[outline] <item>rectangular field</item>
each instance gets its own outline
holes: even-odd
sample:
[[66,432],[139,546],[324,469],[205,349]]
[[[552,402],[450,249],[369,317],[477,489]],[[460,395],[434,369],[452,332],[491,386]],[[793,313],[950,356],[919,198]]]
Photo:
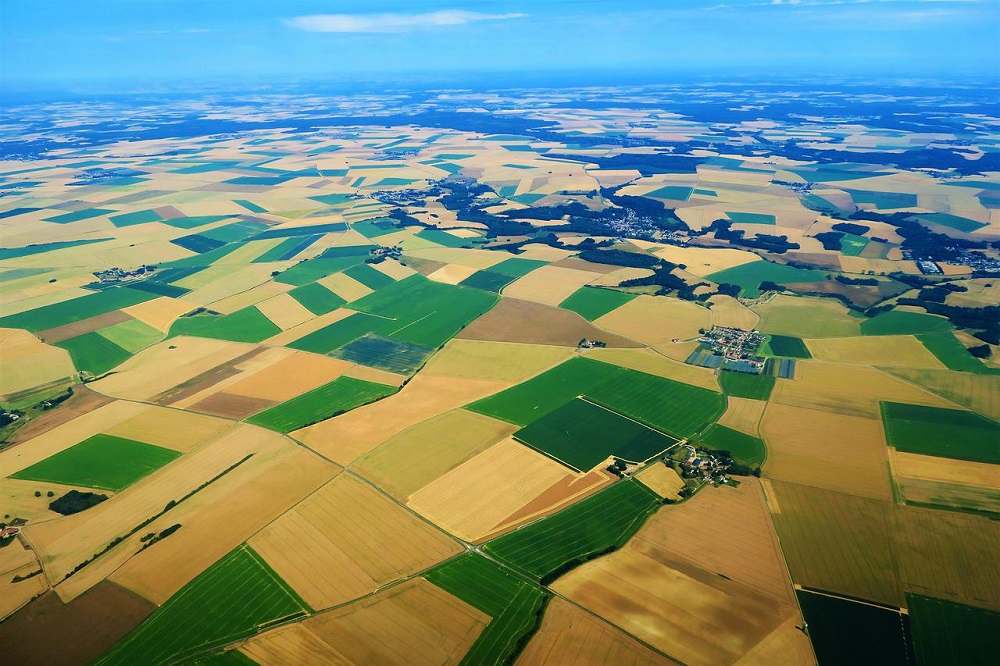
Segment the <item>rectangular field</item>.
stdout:
[[719,374],[720,385],[725,393],[734,397],[768,401],[777,379],[769,375],[757,375],[739,372],[724,371]]
[[715,425],[700,439],[712,449],[727,451],[731,454],[735,461],[746,466],[755,467],[762,464],[766,456],[766,451],[763,441],[758,438],[721,425]]
[[331,352],[331,356],[347,361],[399,374],[411,374],[420,368],[433,352],[432,348],[410,342],[395,340],[372,334],[367,334],[350,342]]
[[901,451],[995,464],[1000,464],[1000,424],[975,413],[961,410],[930,407],[891,402],[881,402],[883,423],[888,444]]
[[99,433],[73,446],[13,474],[11,478],[48,482],[108,490],[118,492],[147,476],[181,455],[177,451],[132,440]]
[[662,452],[676,444],[677,440],[578,397],[514,434],[517,439],[579,471],[590,470],[612,455],[634,462],[642,462]]
[[558,306],[578,313],[589,321],[592,321],[627,303],[636,297],[634,294],[629,294],[613,290],[585,286],[572,294]]
[[125,361],[131,356],[129,352],[97,332],[89,332],[54,344],[68,351],[77,370],[89,372],[91,375],[98,376],[119,365]]
[[99,660],[97,664],[156,664],[174,660],[194,651],[214,645],[220,645],[254,633],[264,624],[299,615],[310,610],[306,603],[274,573],[252,549],[244,545],[222,558],[189,583],[158,609],[141,625]]
[[915,594],[907,594],[907,604],[910,614],[914,646],[918,664],[932,664],[942,666],[964,666],[970,664],[986,664],[994,662],[1000,650],[1000,612],[965,605]]
[[470,553],[450,561],[428,573],[426,577],[429,581],[489,615],[493,618],[464,658],[462,664],[510,664],[541,623],[542,613],[549,594],[541,588],[524,581],[498,564],[480,555]]
[[[881,607],[808,591],[798,591],[797,595],[806,621],[817,658],[820,664],[858,663],[858,649],[863,645],[864,663],[892,666],[907,666],[912,663],[912,647],[907,616],[892,608]],[[922,662],[917,663],[936,664],[942,663],[936,661]]]
[[552,516],[538,521],[486,544],[485,550],[499,559],[546,583],[594,556],[622,546],[660,506],[661,500],[654,492],[636,481],[622,481]]
[[806,359],[811,358],[811,354],[802,339],[797,337],[773,334],[769,336],[768,340],[765,344],[764,353],[779,357],[800,358]]
[[396,387],[384,385],[348,377],[339,377],[332,382],[268,409],[247,420],[249,422],[286,433],[329,418],[395,393]]

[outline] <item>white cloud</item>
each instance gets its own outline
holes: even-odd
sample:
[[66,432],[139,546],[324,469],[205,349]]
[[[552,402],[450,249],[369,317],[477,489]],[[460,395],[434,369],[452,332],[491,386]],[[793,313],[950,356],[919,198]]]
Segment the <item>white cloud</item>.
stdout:
[[300,16],[284,20],[285,25],[298,29],[311,32],[354,33],[398,33],[412,30],[461,25],[481,21],[509,20],[528,16],[520,13],[489,14],[459,10],[447,10],[418,14],[383,13],[371,14],[325,14]]

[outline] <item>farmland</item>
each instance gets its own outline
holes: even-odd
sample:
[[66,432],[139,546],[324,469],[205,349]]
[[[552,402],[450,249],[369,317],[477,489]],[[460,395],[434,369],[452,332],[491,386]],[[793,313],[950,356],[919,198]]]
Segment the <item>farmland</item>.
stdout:
[[919,663],[938,664],[945,666],[978,663],[989,663],[1000,648],[1000,614],[994,610],[982,609],[910,593],[907,597],[915,651]]
[[311,610],[249,547],[242,546],[220,560],[182,589],[180,593],[158,609],[141,625],[96,663],[105,664],[162,663],[215,644],[220,644],[252,634],[267,623],[302,614]]
[[548,518],[541,520],[487,544],[485,548],[493,556],[540,580],[547,581],[597,555],[621,546],[639,529],[660,503],[659,496],[637,482],[620,482]]
[[996,464],[1000,464],[1000,452],[995,445],[1000,435],[1000,424],[972,412],[890,402],[882,402],[882,415],[888,443],[898,450]]
[[463,659],[464,664],[505,664],[515,657],[538,626],[548,595],[542,589],[518,578],[514,574],[488,559],[476,554],[466,554],[430,571],[426,576],[429,581],[491,616],[492,620]]
[[760,439],[721,425],[715,425],[702,436],[701,441],[714,449],[728,451],[738,463],[752,467],[761,465],[766,455],[766,450],[764,444]]
[[770,352],[770,354],[779,357],[802,358],[811,358],[811,354],[801,338],[775,334],[769,336],[764,349],[765,353]]
[[588,287],[584,287],[574,293],[561,303],[560,307],[576,312],[588,320],[592,321],[623,305],[633,299],[634,295],[611,290]]
[[768,375],[758,375],[736,372],[721,372],[720,377],[720,385],[726,394],[735,397],[768,401],[776,382],[775,377]]
[[585,400],[575,399],[515,433],[519,440],[573,468],[582,471],[589,470],[612,455],[631,461],[641,462],[673,446],[677,441],[658,432]]
[[13,474],[11,478],[49,482],[117,491],[122,490],[155,471],[180,455],[177,451],[109,435],[99,434],[88,438],[73,446]]
[[249,419],[250,422],[283,432],[289,432],[326,419],[338,413],[342,413],[392,394],[397,390],[393,387],[348,377],[340,377],[325,385],[262,412]]
[[[820,663],[841,663],[854,662],[857,655],[857,644],[863,644],[866,663],[902,666],[912,663],[913,650],[907,617],[895,609],[876,606],[808,591],[799,591],[798,596],[814,647]],[[919,663],[943,663],[938,660]]]

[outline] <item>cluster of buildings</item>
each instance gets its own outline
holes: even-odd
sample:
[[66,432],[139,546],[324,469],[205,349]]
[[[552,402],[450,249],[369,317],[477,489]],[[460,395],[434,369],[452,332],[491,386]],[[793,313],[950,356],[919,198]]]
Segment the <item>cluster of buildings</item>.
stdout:
[[719,457],[712,452],[704,449],[698,449],[685,444],[684,449],[686,455],[677,462],[681,470],[682,477],[691,478],[699,478],[706,483],[713,485],[718,485],[728,483],[727,475],[731,462]]
[[94,272],[93,275],[98,278],[101,284],[111,284],[127,282],[144,279],[151,273],[156,269],[152,266],[143,265],[133,270],[126,270],[118,267],[114,267],[103,271]]
[[699,342],[712,346],[713,350],[717,352],[727,360],[732,361],[742,361],[760,368],[763,364],[763,359],[758,356],[758,352],[765,339],[765,335],[753,329],[748,331],[740,328],[718,326],[714,326],[700,338]]
[[393,258],[398,259],[404,251],[400,245],[394,245],[392,246],[379,246],[371,250],[370,253],[374,259],[380,261],[384,259]]

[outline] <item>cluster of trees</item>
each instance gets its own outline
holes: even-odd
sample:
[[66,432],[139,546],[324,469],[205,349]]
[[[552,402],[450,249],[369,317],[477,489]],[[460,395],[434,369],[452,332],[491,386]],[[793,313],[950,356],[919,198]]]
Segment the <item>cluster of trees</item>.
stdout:
[[841,242],[845,234],[837,231],[829,231],[815,234],[815,238],[820,241],[825,250],[836,251],[841,251]]
[[758,234],[752,238],[744,238],[745,232],[741,230],[732,230],[732,221],[722,219],[716,219],[700,233],[696,232],[691,235],[703,235],[711,231],[716,239],[725,240],[734,245],[759,249],[776,254],[783,254],[789,250],[801,248],[799,244],[788,241],[787,236],[781,235]]
[[653,268],[662,262],[659,258],[646,254],[614,249],[592,249],[588,248],[579,253],[580,258],[590,262],[629,267],[642,268]]
[[71,490],[64,495],[58,498],[49,504],[49,509],[62,515],[71,515],[85,510],[108,499],[108,495],[91,492],[83,492],[75,490]]
[[842,275],[837,275],[834,280],[846,285],[867,286],[876,286],[880,283],[876,278],[852,278]]
[[833,229],[840,232],[861,236],[871,230],[869,226],[854,223],[844,222],[840,222],[832,225]]

